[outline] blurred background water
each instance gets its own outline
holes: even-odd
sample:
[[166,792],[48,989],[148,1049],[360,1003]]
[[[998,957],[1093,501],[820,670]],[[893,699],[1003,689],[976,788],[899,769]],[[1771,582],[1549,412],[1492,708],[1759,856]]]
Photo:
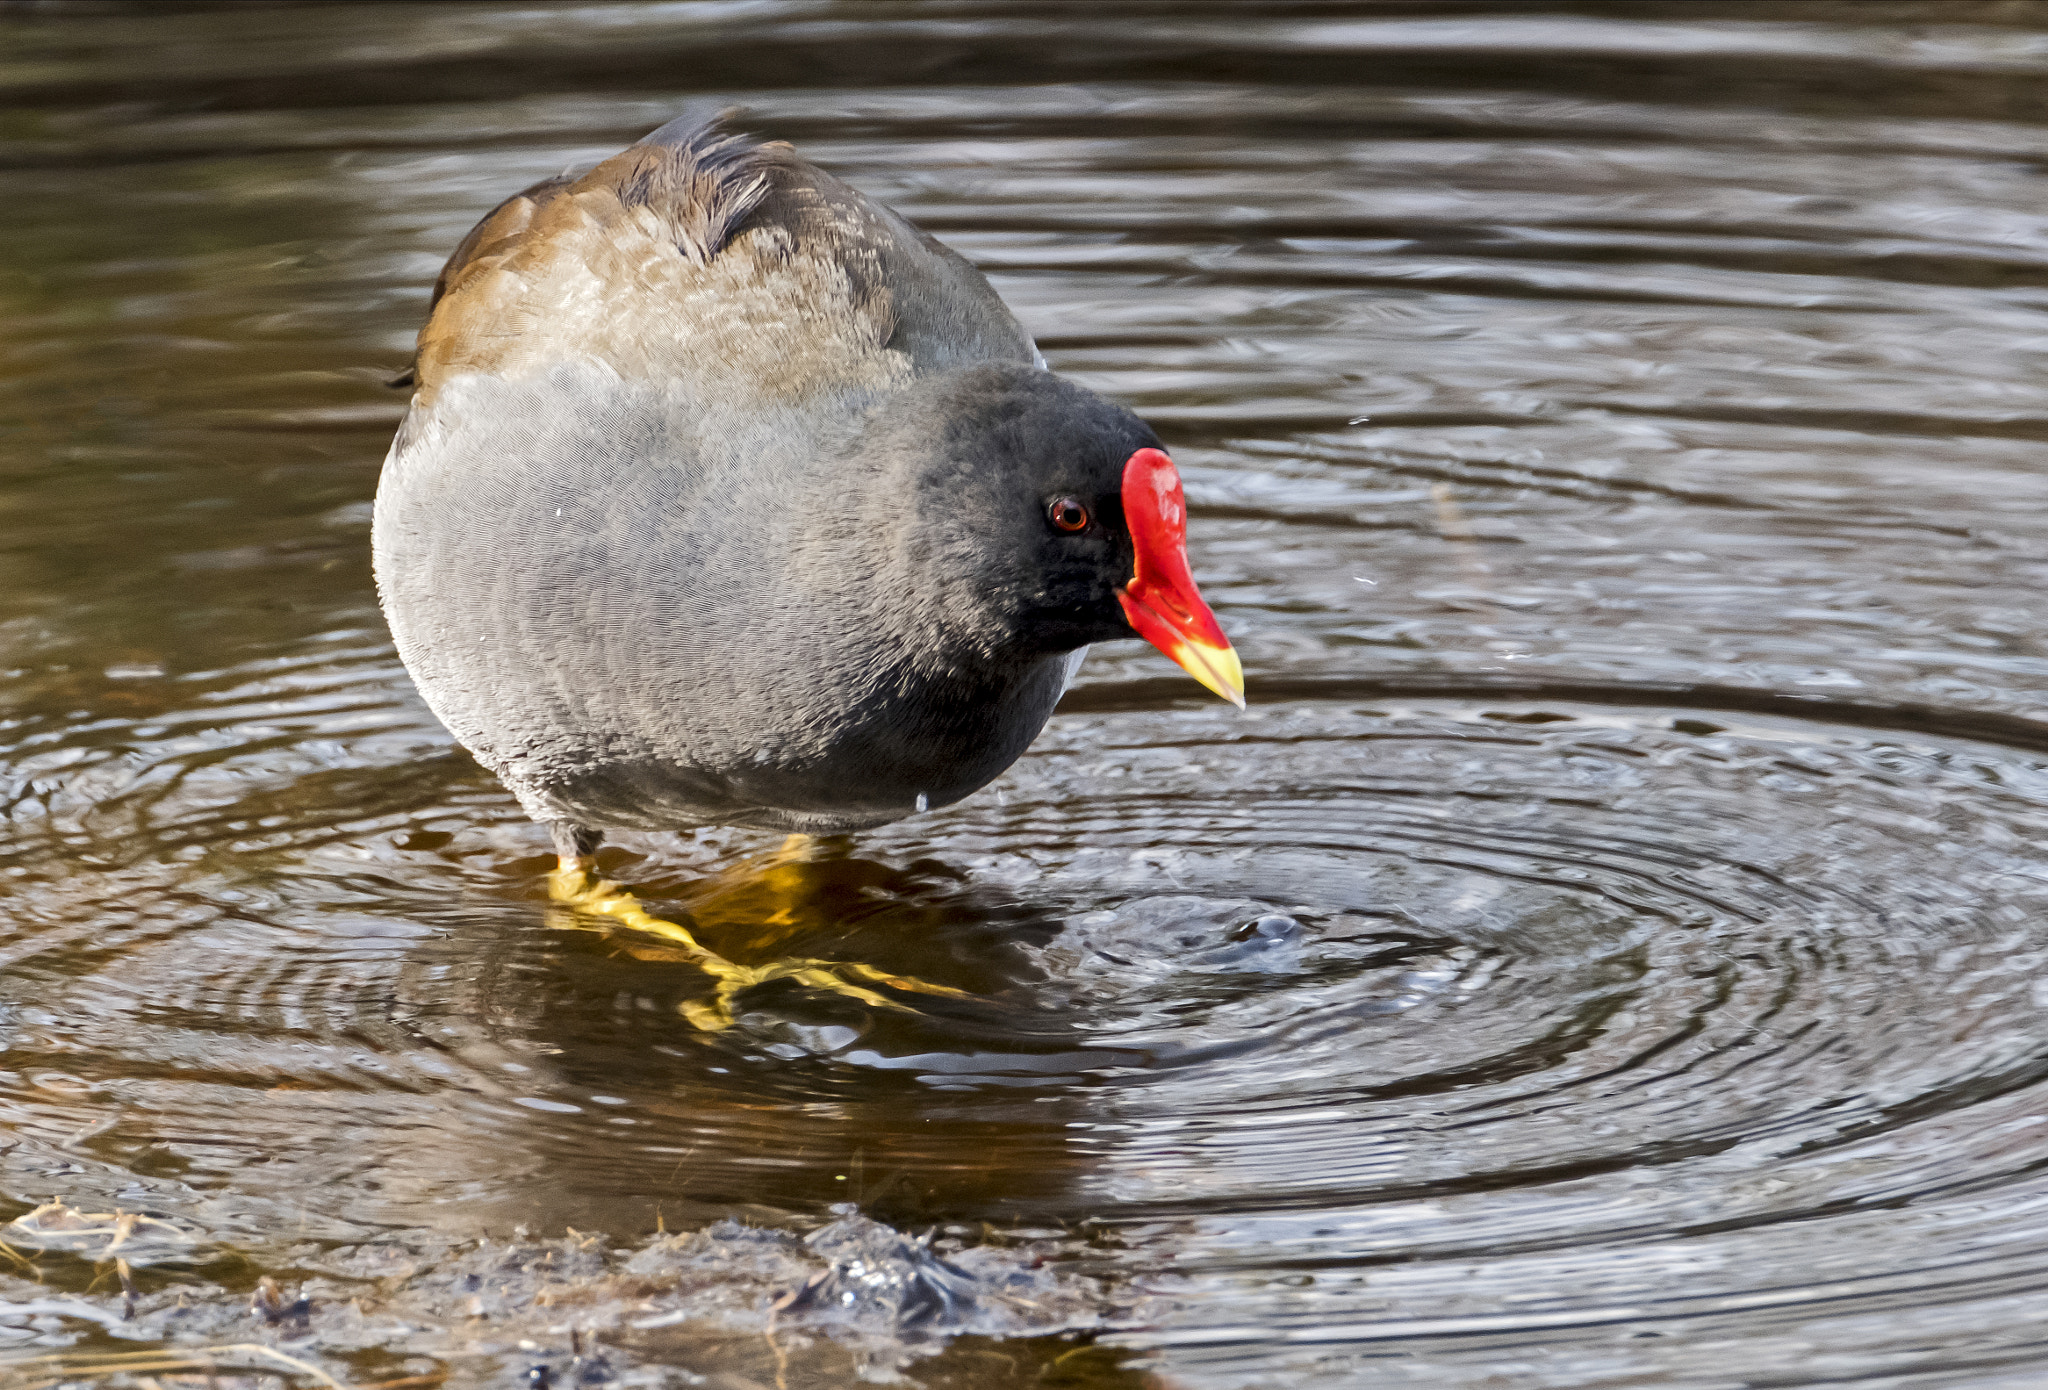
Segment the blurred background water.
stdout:
[[[337,1251],[433,1251],[524,1227],[633,1243],[726,1218],[802,1232],[839,1203],[997,1266],[1018,1249],[1082,1293],[1051,1343],[991,1313],[974,1326],[1019,1384],[2023,1387],[2048,1377],[2048,480],[2048,6],[2028,0],[1461,0],[1270,4],[737,0],[730,4],[8,4],[0,13],[0,1218],[50,1199],[151,1214],[244,1261],[234,1276],[163,1264],[144,1301],[318,1268]],[[970,802],[765,870],[760,836],[628,837],[604,863],[735,953],[855,956],[975,991],[914,1017],[765,989],[730,1033],[696,1034],[675,1011],[704,981],[648,943],[577,930],[544,904],[545,839],[436,724],[407,683],[378,614],[366,556],[370,500],[434,270],[475,217],[512,189],[599,158],[707,98],[892,204],[982,266],[1059,370],[1140,410],[1187,476],[1196,573],[1246,658],[1252,709],[1222,709],[1140,644],[1100,650],[1035,752]],[[0,1349],[118,1343],[79,1320],[3,1316]],[[467,1383],[524,1383],[528,1347],[426,1359]],[[900,1368],[930,1385],[1012,1383],[945,1354]],[[693,1364],[620,1334],[614,1368]],[[371,1379],[381,1343],[367,1334],[334,1364]],[[801,1355],[772,1374],[820,1385],[838,1373]],[[83,1292],[90,1262],[42,1271]]]

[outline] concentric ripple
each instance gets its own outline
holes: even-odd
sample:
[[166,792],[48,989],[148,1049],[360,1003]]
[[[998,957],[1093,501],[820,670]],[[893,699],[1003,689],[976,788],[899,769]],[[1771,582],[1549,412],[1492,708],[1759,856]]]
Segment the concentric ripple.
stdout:
[[[2048,16],[2026,3],[1468,3],[1077,8],[1038,0],[929,5],[0,6],[0,966],[0,1220],[49,1202],[155,1216],[135,1320],[88,1260],[47,1254],[38,1286],[0,1262],[0,1346],[202,1338],[192,1308],[244,1340],[251,1278],[316,1289],[303,1351],[354,1384],[436,1373],[520,1385],[570,1316],[517,1282],[470,1289],[514,1231],[557,1239],[612,1372],[705,1367],[710,1326],[750,1347],[745,1380],[836,1387],[855,1372],[818,1349],[858,1322],[867,1370],[951,1385],[1245,1386],[2034,1388],[2048,1367],[2048,808],[2048,221],[2040,211]],[[545,839],[430,719],[386,640],[365,557],[370,494],[402,401],[391,389],[444,251],[505,191],[600,157],[694,101],[729,102],[975,259],[1062,370],[1152,419],[1188,479],[1196,573],[1246,659],[1252,708],[1222,708],[1139,643],[1098,647],[1044,739],[1001,781],[957,808],[795,853],[746,833],[619,839],[601,867],[734,958],[855,960],[960,989],[877,1007],[782,982],[748,992],[733,1028],[701,1033],[680,1012],[709,986],[670,945],[549,904]],[[805,1273],[799,1232],[878,1264]],[[915,1340],[861,1299],[874,1288],[921,1312]],[[675,1277],[676,1231],[709,1263]]]

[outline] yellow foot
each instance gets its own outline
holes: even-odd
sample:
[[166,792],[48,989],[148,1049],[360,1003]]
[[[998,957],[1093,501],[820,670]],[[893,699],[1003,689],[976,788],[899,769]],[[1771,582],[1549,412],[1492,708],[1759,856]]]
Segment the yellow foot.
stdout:
[[[649,914],[634,895],[615,882],[597,878],[592,857],[562,858],[549,877],[550,898],[576,911],[607,917],[627,928],[668,943],[660,958],[688,963],[712,977],[716,987],[711,999],[686,1001],[678,1008],[683,1017],[701,1030],[718,1032],[734,1023],[733,1003],[743,991],[760,984],[787,979],[818,990],[850,997],[873,1006],[910,1011],[906,1005],[855,983],[843,976],[908,992],[958,998],[969,997],[965,991],[883,971],[864,963],[788,957],[757,966],[740,965],[701,945],[687,928]],[[777,858],[778,862],[801,850],[794,835]]]

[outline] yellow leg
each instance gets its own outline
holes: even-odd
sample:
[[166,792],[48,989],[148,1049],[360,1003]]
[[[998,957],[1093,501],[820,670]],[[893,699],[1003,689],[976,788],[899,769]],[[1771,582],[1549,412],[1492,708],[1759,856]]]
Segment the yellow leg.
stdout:
[[[621,884],[596,877],[594,857],[562,857],[549,877],[550,898],[573,910],[608,918],[629,929],[669,944],[663,958],[683,961],[711,976],[716,985],[711,999],[683,1002],[679,1012],[693,1025],[706,1031],[719,1031],[734,1023],[733,1003],[742,992],[758,984],[787,979],[806,986],[853,998],[872,1006],[907,1010],[907,1006],[841,977],[846,976],[904,991],[948,997],[968,997],[965,991],[883,971],[862,963],[788,957],[755,967],[736,963],[701,945],[686,927],[653,916]],[[791,836],[772,863],[783,864],[806,851],[809,837]]]

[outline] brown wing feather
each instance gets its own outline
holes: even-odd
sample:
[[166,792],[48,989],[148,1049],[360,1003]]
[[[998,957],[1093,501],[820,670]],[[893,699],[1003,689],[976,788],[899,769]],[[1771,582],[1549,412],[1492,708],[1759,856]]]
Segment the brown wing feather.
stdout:
[[635,379],[703,379],[728,400],[751,396],[790,401],[817,394],[885,389],[920,371],[981,360],[1032,360],[1030,341],[976,270],[893,213],[798,157],[786,144],[756,142],[706,123],[678,131],[679,121],[588,171],[543,181],[502,202],[463,239],[440,274],[414,362],[423,404],[450,374],[473,370],[516,376],[571,357],[594,358]]
[[[538,182],[510,196],[488,211],[464,236],[444,262],[433,284],[429,305],[429,320],[444,298],[452,282],[467,271],[486,245],[496,252],[507,239],[516,236],[530,224],[536,207],[578,180],[577,174],[563,173]],[[404,371],[386,384],[395,388],[417,386],[419,378],[419,353],[417,343],[414,358]],[[425,338],[424,324],[420,336]]]
[[502,252],[501,243],[523,232],[530,223],[537,207],[577,181],[578,175],[565,173],[538,182],[506,198],[477,222],[448,256],[435,280],[429,307],[430,315],[447,293],[453,281],[465,272],[486,246]]

